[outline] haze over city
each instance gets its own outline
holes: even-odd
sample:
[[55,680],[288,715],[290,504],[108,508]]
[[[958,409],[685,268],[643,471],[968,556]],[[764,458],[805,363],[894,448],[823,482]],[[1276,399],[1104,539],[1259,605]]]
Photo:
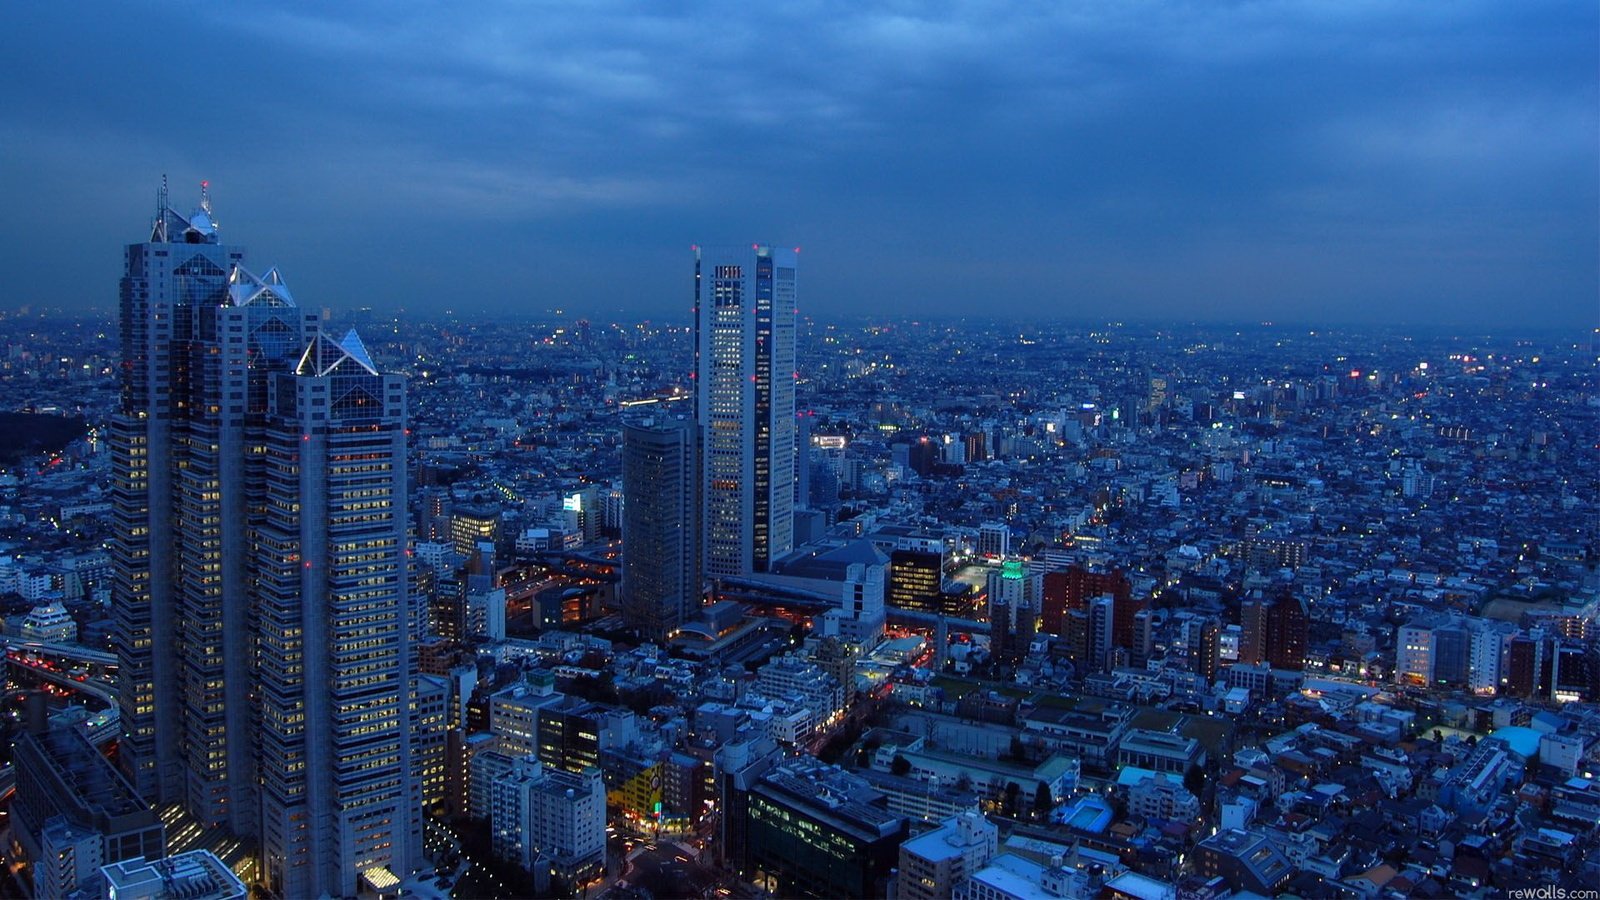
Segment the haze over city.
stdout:
[[555,7],[352,4],[27,4],[8,11],[0,185],[14,213],[0,222],[2,304],[110,309],[117,260],[81,248],[124,243],[130,215],[146,216],[163,173],[183,198],[209,178],[225,236],[265,249],[303,291],[333,305],[536,314],[554,307],[601,317],[687,316],[682,270],[691,243],[768,241],[805,248],[805,314],[961,315],[974,310],[1084,320],[1343,322],[1427,327],[1587,329],[1597,317],[1597,10],[1585,2],[1407,4],[1307,3],[865,4],[698,4],[687,10],[615,3]]

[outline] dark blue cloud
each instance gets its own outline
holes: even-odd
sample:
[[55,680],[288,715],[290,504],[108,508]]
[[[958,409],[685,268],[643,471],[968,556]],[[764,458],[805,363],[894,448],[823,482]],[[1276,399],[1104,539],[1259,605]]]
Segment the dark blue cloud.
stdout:
[[1597,15],[1593,3],[1107,2],[705,4],[666,10],[644,3],[97,4],[16,8],[0,68],[1,189],[24,214],[0,220],[6,303],[110,304],[119,242],[138,238],[157,177],[213,180],[226,233],[251,245],[257,263],[280,262],[306,302],[339,306],[578,308],[619,315],[683,312],[689,243],[755,239],[804,244],[804,302],[812,311],[957,312],[974,308],[1113,318],[1253,318],[1586,326],[1597,318]]

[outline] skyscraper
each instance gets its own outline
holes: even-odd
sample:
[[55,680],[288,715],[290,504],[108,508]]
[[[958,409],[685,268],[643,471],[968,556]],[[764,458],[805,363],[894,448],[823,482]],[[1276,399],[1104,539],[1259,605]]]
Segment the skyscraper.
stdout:
[[749,248],[696,248],[695,278],[696,352],[696,418],[703,432],[704,569],[707,576],[735,576],[768,569],[771,563],[793,548],[795,422],[795,372],[796,252],[756,244]]
[[243,268],[244,250],[220,244],[208,197],[188,219],[172,211],[163,187],[149,241],[127,246],[121,292],[122,402],[112,425],[114,617],[120,666],[121,763],[141,796],[158,805],[179,804],[202,824],[263,842],[267,884],[283,895],[354,894],[360,873],[377,868],[409,873],[420,853],[420,797],[410,754],[412,702],[416,689],[412,644],[415,625],[406,567],[404,387],[400,377],[379,375],[354,332],[338,342],[317,332],[317,315],[300,309],[276,269],[258,276]]
[[354,895],[366,873],[385,869],[403,877],[420,861],[422,787],[415,776],[412,710],[417,687],[413,642],[419,621],[408,591],[404,378],[380,373],[353,330],[339,340],[318,333],[306,347],[293,372],[275,376],[264,439],[263,520],[256,530],[261,712],[259,735],[263,873],[268,886],[281,896]]
[[698,610],[701,584],[698,430],[687,420],[647,418],[623,425],[623,521],[622,604],[625,621],[650,639],[663,641]]
[[[151,803],[164,804],[188,799],[184,731],[195,724],[207,738],[203,723],[186,721],[186,683],[222,656],[221,641],[203,642],[194,667],[185,666],[179,638],[246,634],[237,603],[203,614],[182,634],[183,581],[178,576],[188,531],[179,534],[180,475],[187,467],[191,446],[210,452],[210,441],[190,443],[189,425],[199,412],[190,377],[198,308],[220,309],[229,302],[230,271],[244,262],[245,249],[221,244],[207,197],[188,219],[172,211],[163,185],[149,240],[126,246],[120,292],[120,334],[123,353],[120,408],[109,427],[113,480],[114,621],[119,651],[120,715],[124,730],[119,757],[136,790]],[[196,604],[229,592],[240,570],[233,559],[224,564],[218,520],[202,521],[205,533],[191,535],[210,568],[202,585],[190,580]],[[221,489],[207,489],[205,475],[186,479],[185,490],[202,489],[188,504],[189,518],[209,519],[197,505],[219,501]],[[221,752],[193,783],[194,792],[209,796],[233,759]],[[303,333],[307,321],[292,315],[281,323],[293,337]],[[201,713],[220,712],[223,704],[213,695],[199,703]],[[228,412],[211,416],[216,429],[243,403],[229,398]],[[226,690],[234,670],[198,691]],[[247,652],[222,657],[243,665]],[[281,362],[262,358],[261,368]],[[205,818],[218,821],[214,808]],[[242,516],[234,515],[229,532]]]

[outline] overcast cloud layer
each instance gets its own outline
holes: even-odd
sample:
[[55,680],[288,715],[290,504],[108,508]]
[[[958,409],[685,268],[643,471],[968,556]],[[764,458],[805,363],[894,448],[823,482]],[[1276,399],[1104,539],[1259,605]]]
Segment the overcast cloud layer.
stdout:
[[982,310],[1081,319],[1435,323],[1447,327],[1592,326],[1600,316],[1597,289],[1600,29],[1593,0],[1488,2],[847,2],[597,3],[92,4],[12,3],[0,46],[0,184],[11,212],[0,218],[0,305],[114,306],[120,244],[143,238],[162,173],[185,210],[209,177],[226,239],[248,244],[254,266],[281,265],[302,304],[528,312],[560,307],[605,319],[687,315],[691,243],[768,241],[802,247],[802,311],[955,314]]

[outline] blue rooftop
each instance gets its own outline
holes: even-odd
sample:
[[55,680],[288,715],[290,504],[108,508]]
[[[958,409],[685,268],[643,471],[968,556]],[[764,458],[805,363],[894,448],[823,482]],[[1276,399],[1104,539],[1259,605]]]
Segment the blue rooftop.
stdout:
[[1491,737],[1502,740],[1509,744],[1512,750],[1522,757],[1531,759],[1536,756],[1542,737],[1541,732],[1526,727],[1516,726],[1509,726],[1498,729],[1492,733]]

